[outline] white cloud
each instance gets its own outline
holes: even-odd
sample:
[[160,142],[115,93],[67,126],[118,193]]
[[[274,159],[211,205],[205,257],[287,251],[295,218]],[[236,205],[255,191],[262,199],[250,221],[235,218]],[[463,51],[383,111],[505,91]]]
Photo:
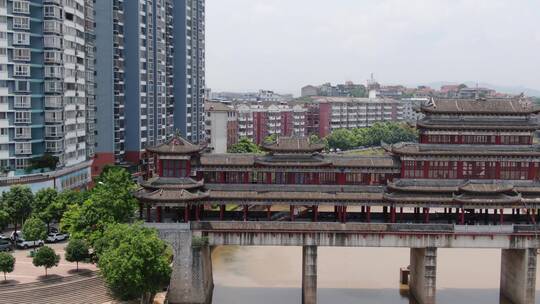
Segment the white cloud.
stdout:
[[286,92],[298,93],[301,86],[308,83],[334,82],[349,80],[363,82],[372,71],[384,83],[415,83],[442,80],[457,81],[474,80],[512,85],[523,85],[540,88],[540,78],[536,76],[540,70],[540,18],[536,15],[540,9],[540,2],[535,0],[512,1],[498,0],[324,0],[207,0],[207,84],[215,90],[255,90],[259,88],[268,88]]

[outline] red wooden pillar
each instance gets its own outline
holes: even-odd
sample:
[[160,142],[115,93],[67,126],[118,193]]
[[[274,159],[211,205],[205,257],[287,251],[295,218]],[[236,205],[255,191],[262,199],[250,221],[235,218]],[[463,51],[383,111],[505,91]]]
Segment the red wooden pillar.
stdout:
[[267,208],[267,220],[270,221],[271,221],[271,205],[268,205]]
[[504,209],[500,209],[499,212],[500,210],[499,215],[499,224],[502,225],[504,224]]
[[247,221],[248,219],[248,207],[249,206],[245,205],[243,207],[243,221]]
[[195,208],[195,217],[196,221],[200,221],[200,205],[196,205]]
[[317,222],[318,220],[318,207],[317,205],[313,205],[312,208],[313,218],[313,222]]
[[342,206],[342,223],[346,223],[347,219],[347,206]]
[[370,211],[371,207],[369,206],[367,206],[366,209],[366,220],[368,223],[371,222],[371,209]]
[[157,222],[160,223],[162,222],[162,207],[157,207]]
[[395,223],[396,221],[396,209],[393,205],[391,208],[390,206],[391,218],[391,223]]
[[400,207],[400,215],[399,218],[401,222],[403,219],[404,208],[402,207]]
[[536,209],[532,209],[531,212],[532,214],[531,219],[533,224],[536,225]]
[[226,206],[222,204],[221,206],[220,204],[220,213],[219,217],[220,221],[223,221],[224,219],[225,207]]
[[190,207],[187,203],[185,206],[184,213],[184,221],[185,223],[189,222],[190,218]]
[[460,218],[459,221],[462,226],[465,222],[465,213],[464,208],[461,208]]
[[151,222],[151,207],[149,204],[147,207],[147,222]]
[[334,206],[334,216],[336,221],[340,220],[339,219],[339,215],[338,210],[339,212],[339,208],[338,206]]
[[295,221],[294,209],[294,205],[290,205],[290,219],[291,221]]
[[429,214],[430,208],[423,208],[424,218],[424,223],[429,223]]

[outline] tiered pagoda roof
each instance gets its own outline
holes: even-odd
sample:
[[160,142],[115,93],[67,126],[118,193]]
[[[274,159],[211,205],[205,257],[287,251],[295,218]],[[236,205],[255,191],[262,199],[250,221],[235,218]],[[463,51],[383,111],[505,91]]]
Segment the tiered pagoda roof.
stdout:
[[417,127],[428,129],[435,129],[458,130],[466,129],[473,130],[535,130],[540,129],[540,125],[537,119],[530,118],[528,119],[505,119],[483,118],[479,117],[474,119],[470,118],[451,119],[449,118],[438,118],[433,116],[431,117],[427,117],[417,122]]
[[458,207],[473,208],[494,207],[499,208],[512,206],[521,207],[524,202],[522,194],[520,190],[527,187],[540,191],[540,183],[530,181],[521,183],[521,188],[515,186],[515,182],[506,181],[484,180],[440,180],[418,179],[402,179],[389,183],[387,188],[388,190],[384,195],[385,200],[393,203],[408,204],[424,203],[448,207]]
[[540,108],[536,107],[533,103],[525,99],[517,98],[510,99],[508,98],[501,98],[493,99],[491,98],[487,100],[485,99],[433,99],[429,102],[425,103],[420,107],[420,111],[425,113],[442,114],[467,114],[488,115],[492,114],[501,115],[526,115],[540,113]]
[[148,147],[146,150],[153,153],[162,154],[168,154],[177,155],[197,153],[206,148],[202,145],[196,145],[191,143],[177,134],[166,142],[160,145],[153,147]]
[[209,196],[209,192],[204,189],[204,181],[197,181],[190,178],[171,178],[157,177],[141,183],[141,188],[134,193],[134,196],[139,200],[151,203],[184,203],[203,200]]
[[452,144],[430,144],[408,143],[401,143],[385,147],[387,150],[398,155],[424,155],[428,156],[443,155],[459,155],[500,156],[540,156],[540,146],[536,145],[474,145]]
[[263,142],[262,148],[272,153],[292,154],[313,153],[321,152],[325,147],[325,143],[316,143],[312,142],[309,138],[303,137],[278,137],[275,141],[271,142]]

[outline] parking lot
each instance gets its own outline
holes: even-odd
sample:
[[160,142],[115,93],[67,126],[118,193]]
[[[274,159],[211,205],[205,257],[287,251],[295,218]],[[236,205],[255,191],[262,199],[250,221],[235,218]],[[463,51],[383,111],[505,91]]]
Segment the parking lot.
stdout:
[[[45,279],[45,271],[43,267],[35,267],[32,263],[32,258],[28,256],[32,249],[15,249],[12,253],[16,260],[15,268],[14,272],[8,274],[7,277],[11,282],[22,283],[29,283]],[[64,241],[59,243],[51,244],[44,244],[54,249],[56,253],[60,255],[61,259],[58,266],[48,270],[48,278],[63,276],[68,276],[74,273],[76,269],[76,263],[67,262],[64,258],[64,249],[68,242]],[[92,264],[79,263],[79,269],[97,270],[96,266]]]

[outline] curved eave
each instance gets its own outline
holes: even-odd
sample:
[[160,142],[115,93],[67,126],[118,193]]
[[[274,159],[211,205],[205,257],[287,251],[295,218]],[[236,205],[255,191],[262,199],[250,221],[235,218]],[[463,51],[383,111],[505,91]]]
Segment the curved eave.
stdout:
[[476,198],[470,197],[456,196],[453,198],[454,202],[465,204],[507,204],[518,203],[522,201],[521,195],[514,196],[514,197],[503,195],[501,195],[501,197],[496,198],[480,197]]
[[483,151],[473,152],[465,150],[463,151],[404,151],[396,148],[392,148],[392,153],[399,155],[406,155],[423,156],[427,155],[448,156],[458,155],[469,156],[525,156],[536,157],[540,156],[540,152],[533,152],[535,151],[527,152],[522,152],[500,151]]
[[255,160],[255,164],[258,165],[266,166],[279,167],[288,167],[292,166],[297,167],[318,167],[331,166],[332,164],[331,162],[327,162],[323,161],[319,162],[311,162],[313,163],[307,162],[269,162],[265,161]]
[[417,186],[400,186],[395,183],[391,182],[390,181],[386,187],[390,190],[402,192],[411,192],[434,193],[452,193],[458,190],[458,187],[453,186],[447,187],[433,187],[423,186],[425,187]]
[[189,184],[155,184],[154,185],[152,181],[145,181],[140,184],[142,188],[155,190],[162,189],[172,190],[193,189],[200,188],[204,186],[204,181],[202,180],[200,181],[195,181],[195,183]]
[[398,203],[435,203],[433,202],[442,203],[452,203],[453,200],[451,196],[415,196],[414,194],[405,196],[406,195],[397,195],[385,193],[383,196],[384,200],[391,202]]
[[513,126],[497,125],[499,126],[491,125],[455,125],[433,124],[429,124],[425,123],[417,122],[417,126],[425,129],[438,130],[442,129],[445,130],[461,130],[465,129],[470,130],[510,130],[517,131],[515,130],[534,131],[540,129],[540,125],[536,126],[529,126],[517,125]]
[[435,107],[431,107],[421,106],[420,111],[424,113],[439,114],[464,114],[487,115],[517,115],[515,116],[523,115],[527,115],[540,113],[540,108],[533,108],[527,111],[518,111],[520,112],[512,111],[481,111],[483,112],[464,110],[449,110],[443,111],[439,110]]
[[502,193],[510,192],[514,190],[514,186],[510,184],[475,184],[467,183],[459,187],[459,190],[464,192],[471,193],[479,194]]
[[139,191],[133,194],[135,198],[141,201],[148,202],[154,202],[158,203],[169,202],[173,203],[176,202],[188,202],[199,201],[208,197],[210,193],[206,192],[190,193],[186,195],[177,194],[177,191],[170,191],[175,193],[174,194],[168,193],[167,195],[163,195],[164,191],[160,190],[155,190],[157,191],[149,192],[144,191]]
[[229,191],[211,191],[210,199],[223,200],[234,200],[241,201],[250,200],[273,201],[299,201],[318,202],[322,201],[326,202],[331,201],[340,202],[344,201],[363,202],[370,202],[382,200],[382,195],[374,193],[319,193],[297,192],[263,192],[241,191],[237,191],[233,192]]

